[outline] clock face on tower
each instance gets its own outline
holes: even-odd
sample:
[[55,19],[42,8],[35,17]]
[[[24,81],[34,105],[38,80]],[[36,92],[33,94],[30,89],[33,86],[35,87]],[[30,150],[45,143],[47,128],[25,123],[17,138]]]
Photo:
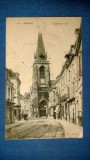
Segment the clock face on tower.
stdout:
[[41,84],[44,84],[45,82],[44,78],[41,78]]

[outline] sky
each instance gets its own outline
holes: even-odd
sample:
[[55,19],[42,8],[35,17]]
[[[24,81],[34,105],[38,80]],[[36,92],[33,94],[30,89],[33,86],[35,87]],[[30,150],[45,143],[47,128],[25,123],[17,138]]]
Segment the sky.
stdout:
[[76,38],[75,33],[75,28],[79,28],[80,26],[81,21],[81,17],[38,17],[10,18],[8,17],[6,20],[6,66],[8,69],[12,69],[14,72],[18,72],[20,75],[21,84],[20,89],[21,94],[24,95],[25,92],[29,92],[30,90],[30,86],[32,86],[32,68],[34,60],[34,54],[36,51],[37,45],[38,33],[42,33],[45,49],[47,53],[48,60],[50,61],[50,67],[51,79],[56,79],[57,75],[60,74],[63,65],[65,61],[65,57],[64,59],[65,54],[69,52],[70,48],[71,45],[75,43]]

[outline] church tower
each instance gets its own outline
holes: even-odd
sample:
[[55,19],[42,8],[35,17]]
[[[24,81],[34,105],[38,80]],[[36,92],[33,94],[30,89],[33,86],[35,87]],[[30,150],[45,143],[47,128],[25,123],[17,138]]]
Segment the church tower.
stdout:
[[38,115],[40,117],[49,115],[48,114],[48,110],[49,94],[49,88],[50,80],[50,76],[49,61],[47,59],[47,54],[45,50],[44,44],[43,42],[42,33],[39,33],[38,36],[37,47],[35,55],[34,53],[34,58],[35,60],[33,64],[33,69],[32,86],[32,97],[33,113],[34,115]]

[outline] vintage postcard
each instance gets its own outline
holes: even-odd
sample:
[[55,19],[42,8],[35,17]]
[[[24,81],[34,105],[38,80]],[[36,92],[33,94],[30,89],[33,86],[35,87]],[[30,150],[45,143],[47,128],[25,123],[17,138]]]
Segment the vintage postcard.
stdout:
[[5,139],[11,140],[20,139],[36,139],[75,138],[83,138],[83,120],[82,87],[82,17],[31,17],[13,18],[7,17],[6,20],[6,102],[5,133]]

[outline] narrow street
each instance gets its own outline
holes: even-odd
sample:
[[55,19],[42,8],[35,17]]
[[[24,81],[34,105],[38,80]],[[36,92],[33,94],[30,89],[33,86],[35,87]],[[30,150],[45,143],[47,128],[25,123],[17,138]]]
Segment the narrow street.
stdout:
[[10,128],[6,130],[6,139],[12,139],[10,140],[17,139],[29,139],[40,138],[38,139],[42,138],[41,139],[47,138],[45,139],[50,138],[64,138],[64,130],[62,126],[62,125],[55,120],[53,118],[53,120],[49,118],[41,117],[43,118],[31,118],[23,123],[14,127]]
[[[10,44],[14,44],[11,47],[16,58],[14,62],[13,56],[9,55],[6,70],[6,124],[5,139],[34,139],[63,138],[83,138],[83,118],[82,95],[82,33],[82,21],[80,17],[71,19],[73,20],[67,18],[67,21],[71,28],[70,29],[66,27],[61,31],[57,33],[57,29],[52,28],[56,26],[52,26],[56,20],[49,17],[45,19],[41,18],[38,19],[42,22],[37,21],[37,17],[36,19],[28,19],[33,22],[33,27],[27,30],[24,25],[22,25],[22,29],[20,36],[14,24],[14,19],[7,20],[11,22],[7,24],[8,30],[7,36]],[[61,47],[58,39],[64,36],[63,32],[65,34],[64,38],[70,35],[70,42],[65,39],[67,51],[66,52],[62,40]],[[50,50],[50,46],[46,45],[48,44],[49,37],[53,36],[51,40],[54,48]],[[30,44],[28,49],[27,47],[27,56],[26,53],[26,47],[23,46],[30,43],[29,42],[36,45],[32,48]],[[44,29],[41,24],[44,20],[46,30],[45,33],[46,39],[43,34]],[[62,24],[62,18],[58,17],[58,24]],[[19,55],[22,59],[21,61],[19,57],[19,61],[17,64],[17,59],[18,57],[16,53],[20,53]],[[19,19],[21,24],[25,23],[26,19]],[[20,40],[18,40],[21,36],[21,33],[24,37],[19,45]],[[63,22],[67,23],[66,22],[66,18],[63,16]],[[22,52],[20,52],[21,48],[25,50],[24,51],[22,56]],[[16,32],[8,28],[12,28],[12,25]],[[17,44],[16,48],[15,46],[15,42],[17,38]],[[53,31],[55,31],[55,35],[53,35]],[[48,24],[50,20],[51,25]],[[72,45],[72,38],[74,43]],[[25,68],[29,69],[27,72]],[[13,37],[13,43],[11,42]],[[11,57],[13,63],[11,63]],[[26,66],[33,65],[30,67]],[[28,34],[26,35],[26,30]],[[49,36],[49,31],[51,32]],[[55,57],[53,56],[55,52]],[[16,38],[13,35],[15,34]],[[36,27],[39,26],[39,28]],[[34,37],[34,39],[31,38]],[[22,45],[23,47],[20,47]]]

